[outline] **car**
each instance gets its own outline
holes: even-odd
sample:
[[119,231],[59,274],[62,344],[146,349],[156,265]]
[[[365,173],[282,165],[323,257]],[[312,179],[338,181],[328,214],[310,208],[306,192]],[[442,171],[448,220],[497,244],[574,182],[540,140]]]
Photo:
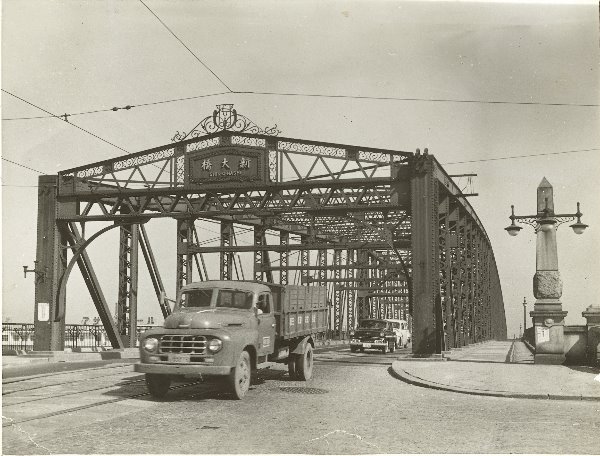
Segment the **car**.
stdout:
[[411,335],[408,324],[407,320],[389,319],[385,319],[392,324],[394,333],[396,334],[396,347],[398,348],[402,347],[406,348],[411,340]]
[[394,352],[396,347],[396,334],[394,333],[392,323],[382,319],[364,319],[360,321],[356,330],[350,331],[350,348],[351,352],[362,351],[366,349],[375,349],[380,350],[385,354],[388,352]]

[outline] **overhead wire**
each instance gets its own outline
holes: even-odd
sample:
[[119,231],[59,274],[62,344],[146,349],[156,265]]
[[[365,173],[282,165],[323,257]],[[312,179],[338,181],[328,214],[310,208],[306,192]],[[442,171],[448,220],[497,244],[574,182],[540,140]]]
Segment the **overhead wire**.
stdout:
[[441,163],[444,165],[467,164],[470,163],[483,162],[516,159],[532,157],[545,156],[565,154],[578,153],[594,151],[600,151],[600,148],[591,148],[589,149],[581,149],[565,151],[551,152],[542,153],[536,154],[525,154],[512,156],[481,159],[453,162],[449,162]]
[[122,148],[103,138],[77,125],[73,123],[63,119],[59,116],[35,104],[4,89],[0,89],[1,91],[6,93],[21,101],[42,111],[45,112],[53,117],[57,118],[70,125],[110,145],[116,148],[129,154],[127,150]]
[[[229,92],[220,92],[216,93],[206,94],[201,95],[177,98],[152,102],[132,104],[121,107],[117,107],[98,109],[72,113],[68,113],[58,116],[62,121],[65,116],[70,117],[106,112],[114,112],[122,110],[129,110],[138,107],[144,107],[148,106],[172,103],[216,96],[231,93]],[[13,118],[2,118],[3,121],[22,120],[44,119],[58,117],[54,115],[49,115],[47,116],[15,117]]]
[[189,53],[221,83],[228,91],[234,93],[231,89],[213,70],[192,51],[172,30],[143,0],[139,0],[144,6],[171,34]]
[[359,99],[373,100],[406,101],[450,103],[484,104],[505,105],[520,105],[543,106],[559,106],[582,107],[599,107],[599,104],[585,103],[559,103],[524,101],[490,100],[447,99],[439,98],[396,97],[382,96],[383,97],[371,96],[335,95],[327,94],[312,94],[288,92],[271,92],[249,91],[233,91],[234,94],[246,94],[265,95],[278,96],[301,97],[326,98]]

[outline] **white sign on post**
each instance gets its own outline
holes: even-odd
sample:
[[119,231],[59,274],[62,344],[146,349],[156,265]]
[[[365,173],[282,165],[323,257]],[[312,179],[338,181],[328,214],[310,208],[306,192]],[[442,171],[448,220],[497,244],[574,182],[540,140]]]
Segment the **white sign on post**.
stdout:
[[536,326],[536,343],[549,342],[550,340],[550,332],[549,328],[544,327],[540,326]]
[[37,311],[38,321],[48,321],[50,312],[49,311],[49,303],[40,302],[38,305]]

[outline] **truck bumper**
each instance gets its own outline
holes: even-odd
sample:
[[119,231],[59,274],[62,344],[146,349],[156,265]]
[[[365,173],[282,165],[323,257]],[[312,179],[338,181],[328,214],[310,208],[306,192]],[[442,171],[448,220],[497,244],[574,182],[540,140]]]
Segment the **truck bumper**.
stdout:
[[200,376],[205,375],[229,375],[232,368],[228,366],[214,366],[196,365],[174,364],[162,364],[140,363],[136,363],[134,366],[134,372],[171,375],[196,375]]

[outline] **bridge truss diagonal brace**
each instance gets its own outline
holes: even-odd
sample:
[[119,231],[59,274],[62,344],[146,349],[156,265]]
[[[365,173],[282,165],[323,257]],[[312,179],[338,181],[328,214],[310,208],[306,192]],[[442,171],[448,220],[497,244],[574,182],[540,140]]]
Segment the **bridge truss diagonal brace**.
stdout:
[[85,249],[79,252],[76,247],[86,241],[80,233],[75,223],[63,224],[60,228],[70,247],[74,249],[74,254],[79,256],[76,261],[95,307],[99,317],[105,329],[108,338],[113,348],[119,349],[123,349],[124,345],[119,333],[119,326],[114,320],[94,270],[90,259]]

